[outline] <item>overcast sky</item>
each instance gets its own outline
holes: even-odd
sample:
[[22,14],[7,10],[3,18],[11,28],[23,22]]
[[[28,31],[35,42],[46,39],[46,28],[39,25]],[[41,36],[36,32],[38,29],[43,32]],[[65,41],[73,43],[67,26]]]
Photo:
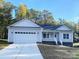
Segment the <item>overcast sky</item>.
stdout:
[[79,0],[7,0],[5,1],[11,2],[16,6],[17,6],[22,3],[26,4],[29,9],[32,8],[36,9],[37,10],[45,10],[43,9],[48,10],[51,12],[52,12],[53,16],[57,19],[59,18],[63,18],[69,20],[71,20],[77,22],[79,18]]

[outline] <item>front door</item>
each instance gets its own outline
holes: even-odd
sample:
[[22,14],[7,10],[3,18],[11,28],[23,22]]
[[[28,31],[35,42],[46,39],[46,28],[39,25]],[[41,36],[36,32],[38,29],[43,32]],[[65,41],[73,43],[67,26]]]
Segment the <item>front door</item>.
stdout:
[[55,32],[55,37],[58,45],[62,44],[61,43],[59,39],[59,32]]

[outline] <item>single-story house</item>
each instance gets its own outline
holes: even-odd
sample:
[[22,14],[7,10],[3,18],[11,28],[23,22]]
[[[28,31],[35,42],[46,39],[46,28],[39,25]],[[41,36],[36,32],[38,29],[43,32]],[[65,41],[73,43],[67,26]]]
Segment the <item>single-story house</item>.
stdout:
[[21,20],[9,26],[8,27],[8,42],[12,42],[16,44],[22,44],[26,43],[24,44],[30,43],[34,43],[38,42],[52,44],[59,44],[68,46],[72,46],[73,44],[73,30],[69,27],[65,25],[59,25],[55,26],[46,24],[40,25],[39,25],[35,23],[30,20],[26,19],[22,19],[24,20]]

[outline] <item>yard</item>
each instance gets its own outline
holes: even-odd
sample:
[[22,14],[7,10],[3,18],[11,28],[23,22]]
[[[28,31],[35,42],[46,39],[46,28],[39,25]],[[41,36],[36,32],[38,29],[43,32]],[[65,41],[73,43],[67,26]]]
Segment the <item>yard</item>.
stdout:
[[[42,44],[38,44],[38,46],[40,50],[40,51],[42,54],[44,58],[45,59],[79,59],[79,48],[77,47],[67,47],[63,46],[53,45]],[[4,41],[0,40],[0,49],[2,49],[8,46],[10,44],[6,41]],[[75,46],[79,46],[76,42],[74,45]]]
[[44,58],[45,59],[79,59],[79,48],[69,47],[62,46],[54,45],[50,45],[42,44],[38,44],[38,46]]
[[8,46],[9,44],[7,41],[1,40],[0,41],[0,50]]

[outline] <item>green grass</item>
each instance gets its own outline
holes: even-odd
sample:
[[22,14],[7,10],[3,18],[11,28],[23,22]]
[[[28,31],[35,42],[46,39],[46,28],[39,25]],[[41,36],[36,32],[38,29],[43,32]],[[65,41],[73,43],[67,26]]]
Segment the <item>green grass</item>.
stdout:
[[77,55],[76,53],[74,59],[79,59],[79,53]]
[[77,49],[74,53],[73,51],[74,55],[74,59],[79,59],[79,47],[78,50]]

